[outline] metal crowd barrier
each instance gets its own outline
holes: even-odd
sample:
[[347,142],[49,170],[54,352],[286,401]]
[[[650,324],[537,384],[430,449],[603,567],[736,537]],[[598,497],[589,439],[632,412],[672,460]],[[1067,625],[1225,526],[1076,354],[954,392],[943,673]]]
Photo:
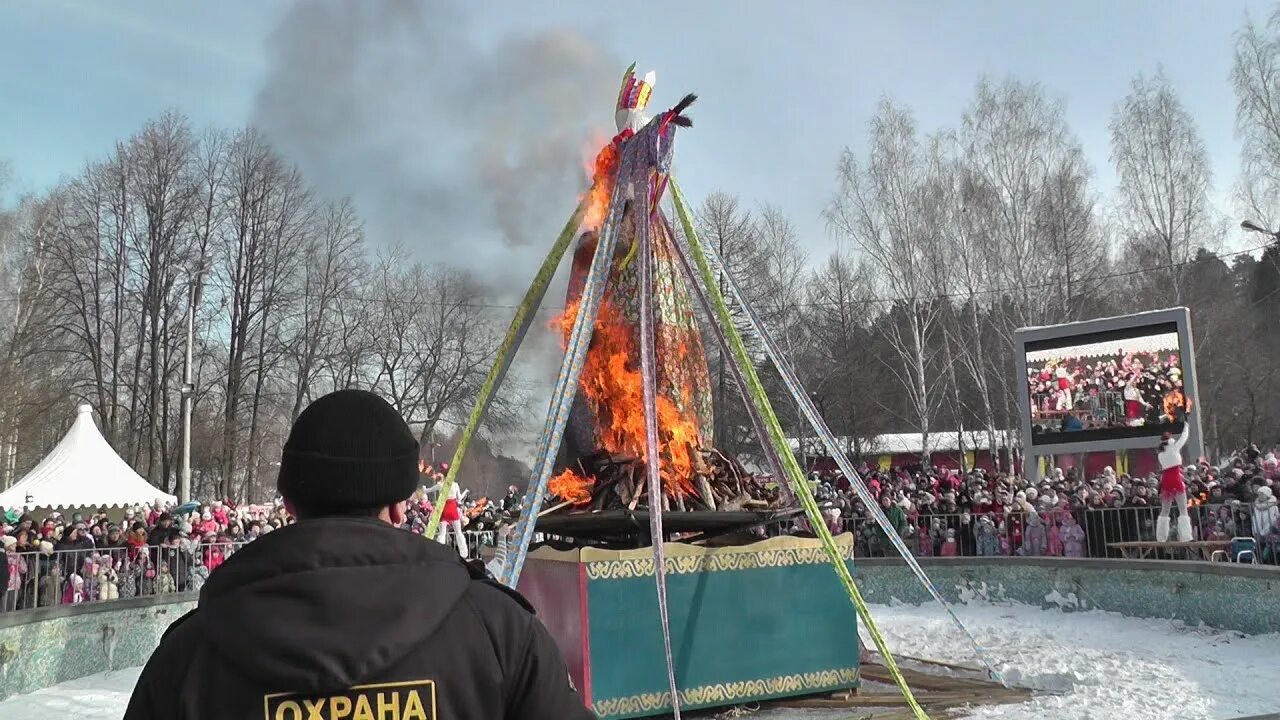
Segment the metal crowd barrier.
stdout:
[[198,591],[210,573],[245,544],[241,543],[200,543],[193,546],[172,545],[62,550],[46,553],[35,551],[7,553],[8,569],[0,588],[4,589],[0,611],[19,611],[62,605],[105,602],[118,599]]
[[[245,544],[241,542],[61,550],[45,553],[34,551],[11,553],[7,575],[0,575],[0,612],[25,610],[69,604],[94,603],[136,597],[198,591],[213,570]],[[1160,508],[1156,506],[1049,511],[1035,513],[912,515],[903,536],[908,548],[919,557],[942,556],[982,557],[1037,556],[1118,558],[1122,555],[1109,545],[1122,541],[1155,541],[1155,524]],[[1269,535],[1268,528],[1254,528],[1249,504],[1229,504],[1189,507],[1194,540],[1251,536],[1258,541],[1258,563],[1280,565],[1280,536]],[[892,556],[895,552],[873,520],[859,517],[828,519],[832,532],[854,532],[856,555],[864,557]],[[484,548],[496,545],[495,530],[463,531],[469,557],[478,557]],[[446,543],[456,548],[454,534],[448,533]],[[804,520],[792,531],[806,531]]]
[[[909,549],[918,556],[959,556],[968,557],[1049,556],[1103,558],[1121,558],[1122,554],[1110,545],[1121,542],[1156,541],[1155,528],[1160,509],[1158,504],[1153,506],[1085,509],[1076,511],[1056,510],[1037,513],[963,514],[912,515],[902,536]],[[1249,504],[1233,505],[1203,505],[1189,508],[1193,537],[1188,540],[1229,539],[1236,537],[1254,537],[1258,545],[1258,563],[1280,565],[1280,536],[1268,535],[1268,528],[1254,528]],[[896,553],[876,524],[868,518],[854,517],[828,522],[832,532],[852,531],[855,535],[856,553],[864,557],[892,556]],[[1203,559],[1199,553],[1178,550],[1162,556],[1174,559]],[[1171,520],[1171,540],[1183,540],[1176,537],[1177,520],[1175,508]]]

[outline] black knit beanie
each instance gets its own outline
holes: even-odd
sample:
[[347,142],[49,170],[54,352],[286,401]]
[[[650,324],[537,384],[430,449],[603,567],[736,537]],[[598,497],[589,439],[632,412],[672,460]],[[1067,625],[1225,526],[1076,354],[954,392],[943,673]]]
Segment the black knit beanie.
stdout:
[[414,491],[418,481],[419,445],[403,418],[384,400],[370,391],[342,390],[324,396],[310,404],[295,420],[283,449],[278,480],[278,489],[284,498],[311,510],[335,510],[377,508],[407,499]]

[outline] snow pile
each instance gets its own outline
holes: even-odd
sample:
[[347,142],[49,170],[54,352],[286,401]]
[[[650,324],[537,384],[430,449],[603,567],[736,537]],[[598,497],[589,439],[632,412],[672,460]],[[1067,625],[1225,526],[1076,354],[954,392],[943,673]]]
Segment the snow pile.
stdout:
[[66,682],[25,695],[15,697],[0,702],[0,718],[74,718],[78,720],[119,720],[123,715],[133,688],[141,671],[141,667],[102,673]]
[[[1080,720],[1096,718],[1218,720],[1280,711],[1280,635],[1249,636],[1186,626],[1172,621],[1135,619],[1093,610],[1079,610],[1079,601],[1067,593],[1045,600],[1068,611],[981,600],[1002,595],[999,588],[973,587],[971,604],[956,606],[956,612],[984,646],[1010,682],[1057,692],[1022,704],[976,708],[968,717],[977,719],[1032,720]],[[0,702],[0,717],[74,717],[78,720],[115,720],[122,716],[139,670],[133,669],[97,675]],[[891,649],[898,654],[977,666],[967,641],[935,605],[914,606],[893,602],[872,607],[872,612]],[[754,715],[760,719],[849,719],[850,710],[826,712],[775,711]]]
[[[1129,618],[1113,613],[1079,610],[1075,597],[1058,595],[1049,601],[1073,612],[1069,616],[1056,609],[1046,610],[1022,604],[977,603],[957,606],[955,611],[997,664],[1009,683],[1062,693],[1038,697],[1027,703],[975,709],[969,717],[1047,720],[1114,718],[1163,720],[1201,718],[1214,720],[1280,711],[1280,635],[1251,636],[1184,625],[1176,621]],[[892,652],[946,662],[980,666],[966,640],[935,605],[874,606],[871,611]]]

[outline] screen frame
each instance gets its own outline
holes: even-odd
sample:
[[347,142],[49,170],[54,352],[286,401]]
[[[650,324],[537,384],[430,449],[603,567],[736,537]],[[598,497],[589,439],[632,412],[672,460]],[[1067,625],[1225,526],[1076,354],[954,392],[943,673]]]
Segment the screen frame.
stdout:
[[1050,326],[1020,328],[1014,332],[1015,362],[1018,381],[1018,400],[1024,455],[1028,460],[1028,467],[1035,465],[1030,459],[1037,456],[1065,454],[1071,455],[1095,452],[1146,448],[1155,449],[1161,439],[1158,434],[1067,442],[1037,444],[1033,442],[1030,389],[1027,382],[1027,345],[1049,340],[1063,341],[1063,347],[1070,346],[1072,337],[1136,329],[1174,323],[1178,340],[1184,392],[1190,401],[1193,411],[1189,418],[1191,428],[1183,456],[1193,460],[1203,455],[1201,424],[1201,408],[1195,365],[1195,356],[1189,311],[1185,306],[1122,316]]

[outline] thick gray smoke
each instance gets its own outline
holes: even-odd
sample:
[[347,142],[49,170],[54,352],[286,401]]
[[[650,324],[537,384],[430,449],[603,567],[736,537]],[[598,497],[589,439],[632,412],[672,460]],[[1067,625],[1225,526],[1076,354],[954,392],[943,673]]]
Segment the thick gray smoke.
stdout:
[[269,41],[270,65],[253,120],[324,194],[354,198],[374,243],[401,242],[424,260],[448,262],[475,271],[509,299],[517,298],[585,187],[584,154],[593,131],[612,130],[612,107],[622,66],[578,32],[562,28],[480,42],[476,36],[483,4],[470,11],[460,3],[407,0],[368,2],[334,0],[296,3]]
[[[373,248],[400,242],[419,259],[463,267],[493,288],[498,302],[517,301],[587,185],[583,159],[590,154],[590,141],[613,131],[613,106],[623,65],[575,30],[555,29],[501,37],[478,37],[484,12],[498,12],[486,3],[468,5],[431,0],[303,0],[293,7],[268,41],[269,70],[255,106],[253,122],[322,194],[354,198]],[[542,321],[551,317],[540,313],[515,371],[525,379],[530,408],[543,408],[561,354],[556,341]],[[534,435],[505,438],[504,445],[523,455]],[[563,286],[550,290],[543,307],[563,304]]]

